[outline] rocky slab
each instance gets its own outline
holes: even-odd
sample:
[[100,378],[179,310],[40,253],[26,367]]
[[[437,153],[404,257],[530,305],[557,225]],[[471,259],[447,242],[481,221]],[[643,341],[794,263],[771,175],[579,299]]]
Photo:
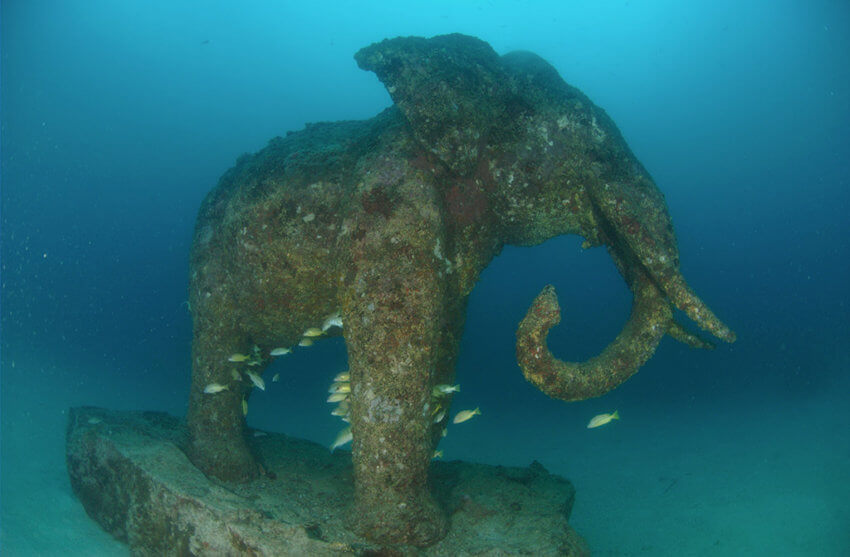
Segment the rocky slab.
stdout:
[[388,555],[587,555],[585,542],[567,525],[576,492],[569,481],[549,473],[536,461],[526,468],[493,466],[457,461],[435,461],[430,469],[433,495],[450,517],[450,529],[445,539],[426,549],[377,546],[349,532],[343,525],[354,493],[350,452],[339,450],[333,453],[315,443],[277,433],[252,430],[247,434],[266,474],[260,479],[244,484],[227,484],[208,478],[192,465],[183,452],[187,435],[184,421],[161,412],[120,412],[91,407],[83,407],[70,410],[66,454],[72,487],[89,515],[111,534],[128,544],[135,555]]

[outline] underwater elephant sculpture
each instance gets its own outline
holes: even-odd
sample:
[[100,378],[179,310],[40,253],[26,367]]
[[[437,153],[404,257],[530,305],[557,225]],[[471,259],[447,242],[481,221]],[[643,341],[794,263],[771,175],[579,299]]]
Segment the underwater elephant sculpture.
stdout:
[[[701,328],[727,342],[735,336],[688,287],[680,272],[676,240],[663,196],[603,110],[561,79],[554,68],[533,53],[517,52],[499,57],[485,41],[457,34],[430,38],[396,38],[365,47],[354,56],[360,67],[377,73],[395,104],[371,120],[314,124],[271,142],[262,152],[241,157],[204,200],[198,216],[191,255],[190,304],[193,317],[192,380],[189,407],[189,456],[204,473],[232,482],[253,479],[260,471],[244,438],[243,402],[253,388],[245,373],[260,377],[272,348],[298,344],[307,329],[319,327],[332,315],[339,315],[344,326],[324,329],[345,338],[350,368],[349,416],[356,496],[348,525],[356,532],[378,542],[426,546],[444,536],[447,519],[429,495],[426,478],[431,457],[447,418],[434,421],[433,386],[452,382],[467,299],[481,272],[506,244],[529,246],[566,233],[583,235],[586,247],[605,245],[634,296],[632,313],[621,333],[599,355],[583,363],[558,361],[546,347],[546,333],[560,318],[554,289],[547,286],[533,303],[517,332],[517,359],[526,377],[550,396],[570,401],[602,395],[632,376],[652,354],[665,333],[696,347],[711,346],[674,321],[672,308],[679,308]],[[233,353],[250,354],[250,361],[230,362]]]

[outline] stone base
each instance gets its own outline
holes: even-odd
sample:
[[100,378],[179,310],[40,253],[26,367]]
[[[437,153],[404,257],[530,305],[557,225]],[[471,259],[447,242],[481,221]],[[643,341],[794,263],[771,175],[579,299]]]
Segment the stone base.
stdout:
[[449,532],[443,540],[426,550],[409,547],[382,547],[360,538],[344,528],[345,515],[354,493],[350,452],[339,450],[333,453],[317,443],[251,429],[248,438],[265,471],[265,476],[247,484],[225,484],[206,477],[189,462],[183,451],[187,436],[185,422],[160,412],[118,412],[92,407],[70,409],[66,453],[71,485],[90,516],[115,537],[129,544],[133,555],[436,555],[588,555],[584,541],[567,525],[575,494],[571,482],[550,474],[536,461],[527,468],[500,467],[455,461],[435,461],[431,469],[431,483],[435,498],[450,518]]

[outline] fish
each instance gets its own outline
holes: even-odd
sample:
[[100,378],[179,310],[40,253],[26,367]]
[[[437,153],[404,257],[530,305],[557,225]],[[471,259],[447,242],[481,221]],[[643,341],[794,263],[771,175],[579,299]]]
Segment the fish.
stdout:
[[272,378],[272,382],[278,382],[280,378],[280,374],[279,373],[275,373]]
[[232,369],[231,374],[232,379],[235,381],[239,381],[241,380],[241,376],[238,370],[234,369]]
[[280,356],[289,354],[292,352],[291,348],[281,347],[277,347],[279,348],[275,348],[270,351],[270,356],[275,356],[273,357]]
[[340,431],[332,445],[330,446],[330,450],[333,452],[336,448],[340,447],[352,441],[352,433],[350,427],[346,427],[346,428]]
[[350,383],[346,382],[334,382],[330,387],[328,391],[330,393],[351,393],[351,388]]
[[432,456],[433,459],[438,459],[443,457],[443,451],[441,450],[435,450]]
[[242,411],[244,416],[246,416],[248,412],[248,404],[247,402],[243,397],[242,402]]
[[456,424],[462,423],[468,420],[477,415],[481,415],[480,407],[479,409],[478,407],[473,410],[466,410],[460,411],[454,418],[452,423]]
[[345,400],[349,397],[348,393],[333,393],[328,397],[327,402],[331,403],[340,402]]
[[102,419],[98,417],[91,417],[87,420],[88,424],[94,425],[98,424],[102,422]]
[[204,393],[209,394],[215,394],[223,391],[228,389],[228,385],[223,385],[216,383],[209,383],[204,389]]
[[248,355],[239,353],[235,353],[228,357],[229,362],[239,363],[248,361],[251,357]]
[[446,412],[445,410],[441,410],[434,416],[433,420],[433,424],[434,422],[435,424],[440,422],[445,418]]
[[620,420],[619,415],[617,410],[612,413],[604,414],[600,414],[593,417],[588,423],[587,428],[594,428],[602,426],[609,423],[613,420]]
[[323,336],[324,332],[320,329],[315,327],[311,327],[304,331],[302,335],[303,337],[312,338]]
[[343,323],[341,317],[338,312],[333,314],[332,314],[326,318],[321,329],[324,333],[332,327],[336,327],[343,328]]
[[346,399],[342,401],[340,401],[339,405],[332,410],[331,415],[343,417],[348,415],[349,411],[349,404]]
[[261,390],[265,391],[265,383],[261,376],[253,372],[247,372],[246,374],[250,380],[255,386]]
[[436,397],[447,395],[453,393],[460,392],[460,386],[458,385],[439,384],[435,386],[432,390],[432,395]]
[[335,376],[333,381],[336,382],[345,382],[350,381],[350,375],[348,371],[344,371],[339,373]]
[[303,347],[308,347],[313,345],[313,341],[309,338],[302,338],[302,339],[298,344],[298,346]]

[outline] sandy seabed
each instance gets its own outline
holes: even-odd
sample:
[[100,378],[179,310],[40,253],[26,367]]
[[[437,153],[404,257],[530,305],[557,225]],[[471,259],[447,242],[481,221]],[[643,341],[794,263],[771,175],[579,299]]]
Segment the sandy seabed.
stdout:
[[[513,412],[490,412],[446,439],[445,457],[522,466],[536,459],[550,471],[571,479],[578,492],[570,523],[586,538],[594,555],[615,556],[723,555],[850,556],[850,419],[841,389],[804,400],[721,401],[711,405],[686,404],[619,409],[622,419],[598,430],[588,430],[575,419],[564,421],[564,416],[545,416],[562,427],[540,429],[541,416],[514,408]],[[58,368],[32,368],[6,361],[3,366],[0,462],[0,550],[4,556],[59,555],[126,555],[129,551],[91,521],[71,491],[65,466],[64,445],[67,407],[86,404],[125,409],[139,405],[106,388],[70,378],[81,376]],[[181,403],[176,392],[169,408],[151,408],[176,412]],[[45,375],[50,376],[50,389],[43,388]],[[137,398],[145,387],[141,384],[133,393]]]

